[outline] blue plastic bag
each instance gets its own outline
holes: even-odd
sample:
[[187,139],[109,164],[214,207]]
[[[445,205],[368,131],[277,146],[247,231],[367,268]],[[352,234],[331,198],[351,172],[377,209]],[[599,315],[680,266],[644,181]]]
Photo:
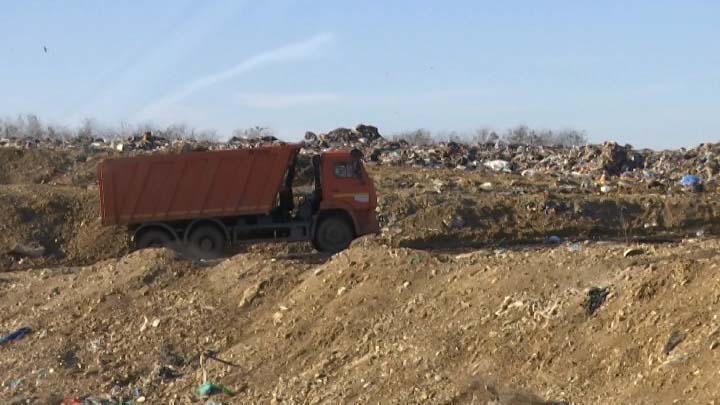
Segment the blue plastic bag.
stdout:
[[697,176],[693,175],[684,175],[680,181],[680,184],[685,187],[695,187],[702,183],[701,179]]
[[32,332],[31,328],[27,327],[23,327],[1,338],[0,339],[0,346],[11,342],[17,341],[23,338]]

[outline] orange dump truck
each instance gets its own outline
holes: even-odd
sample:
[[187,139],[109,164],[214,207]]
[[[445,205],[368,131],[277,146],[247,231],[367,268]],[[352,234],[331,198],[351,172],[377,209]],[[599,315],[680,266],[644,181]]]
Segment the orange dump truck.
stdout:
[[334,151],[312,156],[314,183],[312,192],[297,199],[292,190],[300,145],[280,145],[236,150],[163,154],[105,159],[98,167],[102,223],[106,225],[127,226],[136,249],[157,246],[183,246],[206,258],[220,255],[228,244],[261,241],[311,241],[317,250],[328,252],[337,252],[347,247],[355,237],[380,231],[375,211],[377,199],[374,185],[364,168],[359,151]]

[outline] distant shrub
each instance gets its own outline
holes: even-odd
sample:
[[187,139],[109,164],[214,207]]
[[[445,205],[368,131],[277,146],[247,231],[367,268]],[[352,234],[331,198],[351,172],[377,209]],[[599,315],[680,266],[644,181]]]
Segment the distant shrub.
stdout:
[[567,129],[558,131],[546,130],[537,130],[531,129],[526,126],[519,126],[509,130],[503,135],[502,140],[507,143],[512,144],[535,146],[562,146],[569,147],[587,144],[587,138],[584,131],[580,131],[571,129]]
[[423,129],[416,129],[418,130],[401,132],[392,136],[392,140],[397,142],[404,141],[411,145],[420,146],[430,145],[436,142],[430,131]]
[[[220,137],[215,130],[197,130],[184,124],[173,124],[166,127],[162,127],[149,123],[133,125],[123,122],[116,127],[103,126],[93,119],[84,119],[79,127],[73,128],[60,125],[45,125],[34,115],[28,114],[10,118],[0,119],[0,138],[36,138],[65,139],[73,137],[81,137],[89,140],[94,139],[112,140],[119,138],[124,139],[141,136],[148,132],[156,136],[171,140],[219,141]],[[477,129],[474,133],[450,132],[441,132],[434,134],[426,129],[399,132],[390,138],[395,141],[404,141],[411,145],[425,146],[443,142],[472,143],[477,144],[500,143],[536,146],[560,146],[569,147],[585,145],[589,141],[584,131],[572,129],[557,130],[533,129],[522,125],[507,130],[501,135],[488,128]],[[262,126],[247,127],[232,131],[232,137],[249,139],[266,138],[274,138],[275,134],[272,129]]]
[[396,141],[404,140],[411,145],[429,145],[439,142],[450,142],[484,144],[501,142],[507,144],[537,146],[558,146],[569,147],[585,145],[588,141],[585,132],[572,129],[554,130],[537,130],[524,126],[520,126],[509,129],[501,136],[489,128],[483,128],[476,130],[474,134],[466,134],[453,131],[434,134],[425,129],[401,132],[391,138]]
[[256,126],[248,128],[240,129],[235,129],[232,133],[232,137],[251,139],[256,139],[266,137],[274,137],[275,135],[273,130],[267,127]]
[[500,138],[497,133],[493,131],[488,128],[483,128],[476,130],[472,140],[474,143],[481,144],[494,143],[499,142]]

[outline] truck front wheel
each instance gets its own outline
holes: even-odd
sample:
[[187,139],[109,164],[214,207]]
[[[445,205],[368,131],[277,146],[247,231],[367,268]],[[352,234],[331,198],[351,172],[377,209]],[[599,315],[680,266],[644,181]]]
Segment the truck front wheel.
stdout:
[[333,253],[341,251],[347,248],[353,240],[353,230],[351,225],[343,218],[335,216],[322,219],[315,232],[314,245],[319,251]]
[[135,243],[136,249],[155,248],[168,247],[173,240],[173,237],[167,231],[160,229],[147,229],[136,236]]
[[200,258],[209,259],[218,257],[222,255],[225,245],[225,237],[221,231],[216,226],[208,225],[201,225],[192,230],[188,239],[188,243],[192,253],[200,257]]

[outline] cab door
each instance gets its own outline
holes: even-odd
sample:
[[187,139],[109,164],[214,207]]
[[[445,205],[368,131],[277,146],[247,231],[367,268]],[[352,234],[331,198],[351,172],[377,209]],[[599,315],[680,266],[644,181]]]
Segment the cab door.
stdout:
[[332,200],[349,205],[356,211],[361,211],[374,210],[374,190],[370,185],[372,184],[360,161],[349,156],[345,157],[327,157],[322,164],[323,170],[323,200]]

